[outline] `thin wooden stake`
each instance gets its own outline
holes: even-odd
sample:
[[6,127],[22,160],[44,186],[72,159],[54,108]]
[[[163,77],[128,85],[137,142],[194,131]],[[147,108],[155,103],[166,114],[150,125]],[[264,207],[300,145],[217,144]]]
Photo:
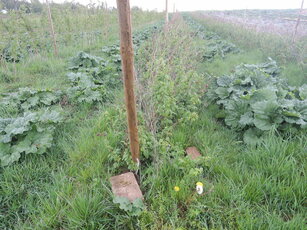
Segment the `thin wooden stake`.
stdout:
[[127,112],[128,128],[130,143],[130,149],[132,154],[132,158],[134,162],[139,163],[140,154],[139,151],[139,143],[137,121],[136,104],[135,100],[134,89],[134,64],[133,45],[131,28],[131,24],[130,5],[129,0],[117,0],[117,7],[119,16],[120,32],[120,41],[121,45],[120,50],[121,50],[122,66],[123,75],[124,79],[124,83],[125,99]]
[[165,22],[167,25],[169,20],[168,13],[168,0],[166,0],[166,6],[165,15],[166,19],[165,17]]
[[53,39],[53,43],[55,56],[58,56],[58,54],[56,42],[56,35],[55,35],[53,23],[51,13],[49,2],[50,1],[46,0],[48,10],[49,24],[50,22],[51,31]]
[[295,24],[295,28],[292,41],[293,45],[295,43],[295,39],[296,37],[297,31],[301,18],[301,17],[303,10],[304,0],[302,0],[301,7],[301,9],[300,9],[296,25]]

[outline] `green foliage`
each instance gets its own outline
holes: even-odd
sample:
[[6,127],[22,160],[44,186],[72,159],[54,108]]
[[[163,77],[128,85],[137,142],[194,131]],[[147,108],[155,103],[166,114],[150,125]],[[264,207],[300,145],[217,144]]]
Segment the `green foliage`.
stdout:
[[97,67],[99,66],[101,61],[102,61],[102,58],[96,57],[82,51],[75,56],[76,57],[71,58],[69,65],[69,69],[74,71],[78,71],[81,68],[90,68]]
[[301,88],[300,86],[298,90],[299,92],[299,97],[303,100],[307,99],[307,84],[302,85]]
[[138,198],[131,202],[125,197],[118,197],[118,196],[114,198],[113,201],[115,204],[119,204],[119,208],[127,212],[129,215],[134,216],[140,216],[142,212],[145,207],[143,202],[142,199]]
[[41,107],[46,107],[51,106],[57,104],[60,100],[62,95],[62,91],[42,90],[36,90],[28,88],[21,88],[16,92],[3,94],[3,98],[1,102],[0,103],[0,110],[6,110],[15,111],[17,114],[25,112],[31,110],[35,110]]
[[186,72],[178,66],[177,71],[178,76],[174,79],[169,75],[167,65],[163,60],[156,60],[159,62],[155,63],[160,72],[157,72],[154,80],[150,79],[146,79],[146,81],[154,81],[153,85],[148,86],[152,88],[152,95],[151,99],[153,104],[155,108],[156,114],[158,116],[159,124],[158,130],[169,129],[175,123],[187,123],[197,119],[197,110],[200,103],[200,99],[199,88],[201,86],[194,83],[201,81],[201,76],[196,73],[192,71]]
[[110,90],[113,89],[118,88],[121,84],[122,83],[118,69],[114,63],[113,62],[108,62],[102,63],[99,67],[91,69],[88,71],[93,77],[95,83],[104,85],[110,89]]
[[224,58],[226,54],[231,53],[236,53],[240,52],[240,49],[235,46],[234,44],[222,39],[219,35],[213,32],[206,29],[207,28],[190,17],[186,15],[185,14],[184,18],[187,23],[192,28],[195,30],[195,35],[202,39],[206,41],[206,44],[204,48],[203,60],[206,61],[212,61],[215,56],[219,56],[222,58]]
[[[159,22],[149,26],[133,34],[133,41],[134,49],[136,54],[138,53],[138,49],[143,42],[144,42],[154,34],[160,31],[162,27],[163,23]],[[117,70],[121,70],[121,63],[120,48],[118,44],[112,44],[114,45],[104,46],[102,49],[103,53],[107,56],[110,62],[115,64],[116,66],[117,64]]]
[[[69,69],[75,72],[90,75],[95,85],[104,85],[110,88],[115,88],[119,86],[120,82],[118,65],[121,65],[120,61],[114,61],[111,57],[106,60],[99,57],[87,54],[83,52],[79,52],[76,57],[72,58],[71,64]],[[69,81],[73,80],[73,73],[69,73],[68,75]],[[80,54],[82,54],[82,58],[80,58]]]
[[257,143],[263,132],[271,130],[276,130],[289,131],[298,128],[306,128],[307,124],[305,90],[305,85],[299,88],[291,87],[283,80],[278,77],[280,71],[274,60],[270,59],[268,62],[257,65],[252,65],[242,64],[236,67],[235,72],[230,75],[226,75],[216,78],[212,78],[212,84],[207,94],[210,101],[214,101],[224,109],[226,113],[224,118],[226,125],[236,130],[244,132],[244,141],[250,143]]
[[164,22],[162,21],[159,22],[152,25],[148,26],[140,31],[137,31],[139,32],[133,34],[133,41],[134,47],[137,51],[138,49],[142,43],[152,37],[153,34],[156,34],[161,31],[162,28],[164,24]]
[[34,33],[32,26],[28,20],[20,12],[15,15],[14,14],[10,20],[18,21],[18,22],[22,21],[23,27],[25,27],[25,31],[22,32],[18,31],[18,32],[12,28],[6,29],[8,30],[4,32],[6,36],[3,37],[2,44],[0,42],[0,60],[10,63],[19,63],[27,57],[31,55],[34,55],[38,53],[38,51],[48,51],[52,50],[52,44],[50,39],[48,39],[48,34],[44,34],[39,37],[39,35]]
[[224,58],[227,53],[238,53],[239,51],[239,50],[234,44],[227,42],[224,40],[210,40],[207,45],[204,49],[204,56],[203,54],[204,61],[209,61],[211,60],[217,55],[223,58]]
[[[52,145],[54,131],[57,125],[61,122],[62,118],[60,114],[55,110],[50,107],[60,103],[66,96],[71,103],[86,103],[91,104],[95,102],[106,100],[106,87],[101,83],[96,85],[93,76],[83,72],[67,74],[72,85],[64,92],[48,90],[35,90],[27,88],[20,88],[19,91],[5,94],[0,104],[1,117],[10,117],[8,118],[1,118],[0,132],[1,134],[0,142],[1,146],[1,166],[7,166],[20,159],[22,155],[32,153],[41,154],[46,152]],[[39,110],[42,108],[49,108],[46,110]]]
[[[196,51],[197,47],[193,40],[190,29],[182,23],[175,28],[177,29],[172,28],[170,33],[166,35],[162,33],[154,37],[143,45],[139,47],[136,59],[138,76],[137,86],[139,103],[142,112],[139,113],[140,140],[143,163],[149,168],[146,173],[151,174],[154,167],[152,164],[162,161],[162,159],[175,158],[184,155],[183,146],[172,141],[174,129],[179,126],[189,125],[198,119],[198,110],[201,102],[202,92],[204,85],[202,76],[193,70],[197,60],[200,59]],[[151,182],[150,178],[142,183],[146,184]],[[155,53],[154,57],[151,55]]]
[[22,53],[19,47],[17,51],[15,51],[13,50],[11,45],[9,45],[2,49],[2,50],[0,54],[0,60],[3,60],[7,62],[17,63],[20,62],[24,55]]
[[[20,12],[14,11],[0,18],[0,51],[11,40],[13,57],[17,52],[19,47],[24,55],[20,62],[9,63],[1,60],[0,83],[0,92],[17,92],[19,87],[29,87],[33,90],[50,89],[54,94],[59,88],[63,93],[60,101],[51,106],[42,104],[35,108],[31,109],[31,113],[46,107],[52,112],[58,103],[63,108],[65,123],[57,123],[53,136],[52,147],[47,149],[45,155],[22,153],[18,163],[16,162],[0,169],[0,229],[54,229],[58,228],[69,229],[134,229],[134,224],[138,225],[139,218],[133,218],[127,213],[119,209],[117,204],[113,204],[109,186],[105,182],[110,173],[114,174],[127,167],[122,156],[128,142],[125,112],[120,88],[122,84],[120,74],[111,60],[103,56],[107,64],[92,68],[80,68],[78,72],[93,76],[95,84],[105,87],[108,95],[112,94],[112,103],[101,104],[95,101],[93,107],[84,102],[80,103],[70,99],[67,95],[67,91],[71,86],[71,82],[65,77],[67,70],[67,60],[81,50],[100,56],[100,47],[113,43],[118,37],[118,19],[116,10],[100,8],[90,9],[84,6],[69,3],[65,4],[51,4],[59,54],[54,57],[52,47],[52,38],[49,32],[48,18],[45,10],[40,14],[33,14],[27,15],[34,33],[24,32],[24,23],[17,17]],[[154,21],[163,14],[152,12],[132,11],[133,28],[137,30]],[[4,111],[0,111],[0,118],[5,119],[15,117],[23,117],[22,113],[18,115],[14,112],[9,112],[7,106]],[[114,161],[107,159],[115,153],[121,166],[113,168]],[[120,108],[112,113],[108,120],[104,119],[104,111],[110,111],[114,107]],[[33,52],[27,53],[26,48],[27,43],[31,45]],[[11,32],[3,30],[6,25]],[[48,44],[48,46],[39,46],[35,44]]]
[[71,87],[67,89],[67,93],[69,98],[72,102],[77,101],[75,102],[79,103],[85,102],[91,104],[95,102],[103,101],[106,97],[106,88],[102,85],[96,85],[92,76],[85,73],[77,72],[79,73],[69,73],[67,74],[68,78],[71,83]]
[[[133,217],[127,212],[118,208],[119,204],[114,204],[109,186],[105,183],[109,177],[126,170],[127,164],[123,159],[128,142],[122,90],[115,90],[116,96],[110,105],[103,105],[103,111],[79,105],[65,108],[75,110],[70,115],[70,120],[62,127],[56,130],[57,144],[47,156],[41,157],[34,154],[19,164],[14,164],[1,170],[0,178],[0,229],[7,229],[231,229],[305,229],[305,168],[306,137],[305,133],[284,138],[269,132],[262,144],[257,147],[242,145],[235,132],[227,128],[213,118],[220,111],[217,105],[201,106],[197,112],[199,118],[189,122],[177,122],[176,115],[169,133],[164,132],[162,141],[157,142],[156,135],[161,133],[148,129],[157,121],[148,119],[151,110],[145,110],[146,106],[140,102],[139,121],[141,126],[139,130],[141,149],[140,185],[146,200],[146,208],[138,217]],[[167,89],[173,89],[173,86],[164,86],[161,82],[175,79],[194,69],[191,60],[199,60],[194,49],[195,42],[187,36],[191,31],[181,30],[186,25],[175,22],[170,24],[167,35],[145,47],[140,46],[137,67],[141,61],[145,63],[138,71],[138,84],[143,78],[156,79],[150,76],[156,73],[168,75],[159,77],[159,84]],[[196,162],[184,157],[184,149],[188,146],[197,146],[203,157]],[[214,185],[214,190],[201,196],[195,195],[195,184],[198,180],[203,182],[206,193]],[[201,81],[194,83],[202,87],[201,96],[205,89],[203,76]],[[162,59],[165,65],[159,65],[151,59]],[[178,67],[186,64],[187,69],[176,71]],[[181,186],[178,193],[173,190],[175,185]],[[143,96],[151,92],[145,87]],[[294,90],[295,97],[299,96],[299,90]],[[262,95],[271,95],[268,90]],[[228,58],[223,60],[230,65]],[[160,40],[167,40],[164,45]],[[155,58],[151,55],[156,51]],[[257,137],[257,132],[251,131]]]
[[33,112],[26,112],[23,116],[14,118],[5,118],[7,119],[0,118],[0,156],[1,166],[6,166],[15,162],[19,160],[22,154],[31,154],[29,153],[41,154],[45,153],[47,149],[51,147],[53,142],[53,136],[56,125],[62,121],[62,118],[59,112],[54,111],[44,110],[45,111]]
[[[65,55],[69,49],[75,52],[78,50],[97,50],[98,47],[114,41],[118,36],[118,30],[117,11],[111,9],[107,9],[103,3],[92,5],[84,6],[80,4],[72,3],[59,4],[53,3],[50,5],[59,54],[58,58],[63,58],[63,54]],[[40,3],[36,0],[32,0],[30,3],[22,1],[27,7],[10,11],[5,17],[0,17],[0,34],[2,35],[0,40],[0,58],[6,62],[17,63],[27,61],[29,57],[39,54],[46,55],[53,53],[53,44],[46,5]],[[145,12],[138,10],[132,10],[131,13],[132,20],[135,28],[144,27],[144,24],[151,23],[161,18],[161,14],[156,12]],[[11,1],[18,5],[21,1]],[[73,54],[71,53],[65,58]]]
[[[103,47],[102,51],[107,56],[105,60],[102,58],[91,55],[84,52],[80,52],[70,60],[70,65],[69,69],[76,73],[67,73],[69,81],[71,82],[71,86],[68,90],[68,94],[69,98],[80,103],[82,102],[91,103],[100,101],[104,101],[112,96],[110,91],[120,86],[121,82],[118,72],[121,70],[121,58],[119,45],[112,45]],[[134,38],[135,46],[137,47],[151,35],[159,29],[158,25],[154,25],[136,33],[135,32]]]
[[13,81],[12,76],[8,73],[4,71],[1,71],[0,69],[0,82],[3,83],[9,83]]
[[[54,120],[44,120],[46,115],[37,110],[48,107],[50,116],[57,114],[56,110],[52,110],[52,106],[59,104],[64,105],[68,103],[78,105],[85,103],[91,105],[108,100],[113,99],[113,90],[121,86],[121,82],[118,71],[119,62],[112,57],[107,60],[84,52],[80,52],[74,57],[70,59],[69,69],[74,72],[69,72],[67,76],[70,86],[63,91],[47,90],[36,90],[28,88],[21,88],[16,92],[3,94],[3,98],[0,103],[1,128],[1,146],[3,150],[1,154],[1,165],[6,166],[16,161],[18,161],[22,154],[37,153],[45,153],[51,146],[53,142],[53,133],[55,128],[59,121],[54,116]],[[138,45],[149,37],[142,35],[137,35]],[[117,46],[112,46],[107,53],[111,55],[119,55],[117,47],[114,52],[112,48]],[[148,35],[153,33],[157,27],[153,26],[152,29],[146,30],[144,34]],[[129,157],[125,160],[129,163]],[[47,121],[48,125],[44,126]],[[144,33],[141,30],[140,34]]]
[[119,45],[115,44],[112,45],[103,47],[102,50],[102,52],[106,55],[107,55],[108,59],[109,57],[113,63],[117,64],[118,68],[120,69],[121,62],[120,49]]

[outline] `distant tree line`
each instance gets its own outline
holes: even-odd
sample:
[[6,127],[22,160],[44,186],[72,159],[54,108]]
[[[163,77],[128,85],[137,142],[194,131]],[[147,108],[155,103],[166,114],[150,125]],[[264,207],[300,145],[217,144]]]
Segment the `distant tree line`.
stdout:
[[[38,13],[42,12],[44,7],[44,3],[42,3],[38,0],[0,0],[0,10],[5,10],[10,11],[14,10],[16,11],[21,10],[25,12],[26,13]],[[91,3],[86,6],[82,5],[78,3],[73,2],[71,3],[67,3],[59,4],[53,3],[51,4],[52,6],[68,8],[73,9],[71,10],[83,8],[90,9],[98,9],[105,8],[105,4],[101,2],[100,4]]]
[[42,3],[39,2],[39,0],[32,0],[28,1],[24,0],[0,0],[0,9],[4,9],[9,11],[12,10],[22,10],[26,12],[27,13],[35,13],[40,12],[43,10],[43,6]]

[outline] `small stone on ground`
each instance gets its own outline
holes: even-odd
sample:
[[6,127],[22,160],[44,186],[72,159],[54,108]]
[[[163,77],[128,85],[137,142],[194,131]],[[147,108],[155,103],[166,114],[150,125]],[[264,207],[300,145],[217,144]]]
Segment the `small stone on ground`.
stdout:
[[135,199],[139,198],[143,199],[143,196],[138,184],[133,173],[132,172],[128,172],[120,175],[111,177],[110,180],[112,186],[112,190],[115,196],[124,197],[128,198],[132,203]]
[[187,155],[190,156],[192,160],[194,160],[201,156],[201,155],[197,148],[195,147],[188,147],[186,150]]

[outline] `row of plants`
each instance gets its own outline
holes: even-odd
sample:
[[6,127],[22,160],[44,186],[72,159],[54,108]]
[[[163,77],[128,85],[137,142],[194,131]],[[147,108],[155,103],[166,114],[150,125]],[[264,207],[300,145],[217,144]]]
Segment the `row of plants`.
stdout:
[[[299,87],[291,87],[284,79],[280,78],[281,69],[273,59],[269,58],[267,62],[258,64],[242,64],[235,67],[234,72],[230,74],[217,77],[213,76],[209,76],[209,88],[204,97],[210,103],[216,104],[222,109],[215,117],[223,120],[227,126],[242,133],[244,142],[249,144],[256,145],[260,143],[270,131],[277,130],[281,133],[295,132],[307,128],[307,103],[306,98],[307,88],[306,84]],[[205,48],[207,50],[203,56],[206,61],[212,60],[217,54],[222,57],[227,53],[235,53],[240,51],[235,45],[224,40],[217,34],[207,30],[205,26],[197,22],[189,16],[184,16],[186,21],[200,38],[210,42]]]
[[254,145],[260,143],[267,133],[272,130],[277,130],[281,133],[286,132],[295,132],[307,128],[307,84],[297,87],[290,87],[286,81],[279,77],[280,73],[280,69],[274,60],[270,59],[265,63],[257,64],[242,64],[237,66],[233,73],[217,77],[210,77],[210,86],[207,95],[208,100],[217,104],[222,108],[221,112],[217,114],[217,118],[223,119],[227,125],[233,129],[244,133],[243,138],[246,143]]
[[184,18],[187,24],[194,30],[193,33],[200,38],[206,41],[206,44],[204,48],[203,55],[203,60],[206,61],[212,61],[215,56],[218,56],[224,58],[226,54],[231,53],[236,53],[240,52],[240,49],[235,45],[234,44],[223,39],[217,34],[211,31],[210,31],[204,26],[193,19],[189,16],[185,15]]
[[[0,43],[0,60],[13,63],[18,63],[22,61],[27,56],[39,53],[43,51],[47,52],[51,52],[53,49],[53,43],[50,33],[40,34],[39,38],[35,37],[35,38],[28,32],[24,32],[26,33],[21,34],[19,39],[12,39],[6,42]],[[66,45],[73,42],[77,44],[83,42],[81,41],[93,40],[93,39],[97,40],[103,37],[103,33],[100,31],[93,31],[89,32],[85,32],[66,34],[58,34],[56,44],[65,46]]]
[[[133,44],[135,53],[138,53],[138,50],[140,46],[143,42],[149,38],[154,34],[160,31],[163,25],[163,21],[161,21],[157,23],[157,24],[149,26],[141,31],[137,32],[138,33],[133,34]],[[116,43],[118,44],[115,44],[108,46],[103,47],[102,51],[105,55],[106,57],[111,58],[112,62],[117,64],[117,66],[120,70],[121,67],[120,62],[121,64],[121,60],[119,42]]]
[[[104,55],[107,57],[99,57],[88,54],[84,52],[79,52],[76,56],[71,59],[69,63],[69,69],[71,71],[67,73],[67,78],[69,85],[64,91],[46,89],[44,90],[38,90],[27,88],[20,88],[17,92],[7,93],[3,94],[0,103],[0,156],[1,166],[7,166],[19,160],[23,154],[35,153],[40,154],[45,153],[47,149],[51,147],[54,140],[54,132],[58,124],[60,124],[67,115],[62,108],[68,105],[78,106],[84,103],[91,105],[112,100],[114,89],[121,86],[121,81],[119,73],[120,59],[116,59],[111,55]],[[142,35],[136,35],[136,46],[138,46],[159,28],[155,25],[137,33]],[[116,51],[120,47],[116,44]],[[110,48],[104,46],[103,50]]]
[[[27,88],[21,88],[19,91],[5,94],[0,104],[1,113],[0,124],[0,144],[1,142],[0,154],[1,166],[6,166],[18,161],[22,154],[37,153],[45,153],[47,149],[51,147],[53,140],[54,131],[57,125],[64,121],[65,113],[63,109],[66,105],[78,105],[82,103],[92,104],[99,101],[103,101],[107,88],[103,85],[100,87],[95,84],[90,76],[84,73],[78,72],[75,77],[68,75],[68,79],[70,84],[64,91],[44,90],[35,90]],[[41,120],[45,115],[46,119]]]
[[182,146],[177,149],[178,146],[174,146],[169,142],[175,127],[184,124],[195,121],[198,117],[198,107],[202,101],[200,99],[203,88],[202,81],[203,77],[198,74],[194,69],[196,63],[199,58],[196,48],[191,46],[193,42],[193,36],[191,36],[189,28],[181,20],[179,24],[170,25],[166,33],[162,33],[158,36],[142,45],[139,49],[139,54],[136,59],[137,64],[136,69],[138,74],[137,85],[137,91],[139,106],[141,110],[141,117],[143,134],[147,134],[146,141],[147,144],[142,146],[142,153],[155,153],[156,156],[145,154],[145,158],[150,159],[156,158],[161,154],[168,157],[178,151],[183,151]]

